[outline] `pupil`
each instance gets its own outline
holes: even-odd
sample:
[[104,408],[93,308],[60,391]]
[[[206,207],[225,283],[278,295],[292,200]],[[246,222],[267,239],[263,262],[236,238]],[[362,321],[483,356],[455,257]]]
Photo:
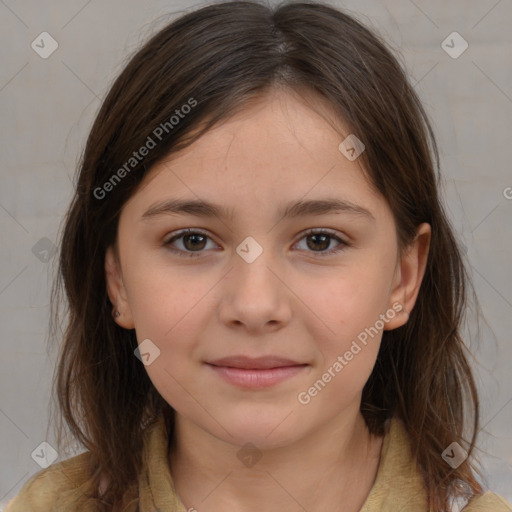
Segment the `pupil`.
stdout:
[[[197,239],[202,239],[200,238],[205,239],[203,235],[191,234],[193,235],[186,235],[184,238],[184,242],[187,249],[191,249],[198,248],[197,241]],[[192,243],[191,247],[188,246],[187,241],[192,241],[190,240],[194,240],[196,241]],[[203,244],[204,242],[204,240],[203,240]],[[201,243],[201,241],[198,242]],[[198,247],[201,248],[203,247]]]
[[317,248],[323,249],[327,248],[329,244],[328,240],[329,236],[318,234],[313,234],[308,238],[312,238],[316,239],[318,238],[322,239],[322,246],[320,247],[317,245],[312,245],[308,243],[308,246],[313,249]]

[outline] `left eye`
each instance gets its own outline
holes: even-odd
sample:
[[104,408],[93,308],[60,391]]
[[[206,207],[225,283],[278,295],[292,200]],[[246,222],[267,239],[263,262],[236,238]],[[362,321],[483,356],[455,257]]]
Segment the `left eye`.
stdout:
[[[206,242],[210,238],[206,233],[196,230],[187,229],[178,233],[167,240],[164,243],[171,251],[181,256],[195,257],[200,255],[205,248]],[[326,230],[317,229],[319,230],[310,230],[303,235],[299,242],[306,239],[306,244],[308,248],[313,250],[307,252],[313,252],[318,253],[323,256],[332,254],[343,250],[348,244],[332,232]],[[333,249],[324,250],[331,245],[332,240],[338,241],[338,246]],[[173,244],[179,240],[183,249],[176,248]]]
[[329,246],[332,240],[338,241],[338,245],[336,248],[328,250],[312,251],[313,252],[319,252],[322,256],[336,253],[344,249],[348,244],[335,234],[327,230],[310,230],[304,234],[300,241],[306,239],[307,247],[317,249],[324,249]]

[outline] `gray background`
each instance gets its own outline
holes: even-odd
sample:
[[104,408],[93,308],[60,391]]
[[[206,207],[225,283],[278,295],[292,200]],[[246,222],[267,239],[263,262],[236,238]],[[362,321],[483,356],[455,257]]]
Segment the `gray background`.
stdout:
[[[71,196],[74,171],[91,123],[109,86],[129,56],[140,43],[174,16],[203,3],[186,1],[107,1],[65,0],[53,1],[0,0],[0,122],[1,126],[0,251],[0,316],[2,356],[0,360],[0,510],[19,490],[28,477],[41,469],[30,455],[42,441],[52,442],[52,433],[47,433],[49,389],[56,353],[47,353],[46,344],[51,281],[57,259],[51,257],[59,226]],[[368,1],[330,2],[353,12],[358,18],[381,33],[399,51],[432,120],[441,151],[445,203],[458,234],[467,249],[468,263],[487,322],[481,326],[481,343],[471,342],[483,408],[480,438],[481,457],[490,488],[512,501],[512,374],[508,371],[512,357],[512,273],[511,269],[512,155],[512,4],[510,0],[419,1],[404,0]],[[469,48],[456,59],[447,54],[440,44],[455,30],[468,42]],[[58,49],[46,59],[41,58],[30,46],[46,30],[58,42]],[[476,334],[476,326],[469,322],[468,331]],[[454,50],[461,46],[454,40]]]

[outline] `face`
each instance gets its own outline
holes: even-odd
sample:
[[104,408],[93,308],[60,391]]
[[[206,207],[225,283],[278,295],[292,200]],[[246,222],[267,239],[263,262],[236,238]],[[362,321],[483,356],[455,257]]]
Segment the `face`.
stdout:
[[[357,161],[351,161],[337,148],[349,132],[335,129],[326,119],[328,108],[317,100],[314,109],[297,95],[281,91],[269,94],[259,102],[209,132],[186,149],[155,165],[121,212],[118,231],[118,262],[110,248],[107,252],[106,268],[109,297],[121,314],[116,320],[122,327],[135,330],[150,379],[161,395],[177,411],[177,419],[227,442],[242,446],[249,441],[262,448],[282,446],[298,441],[330,422],[341,422],[358,411],[363,387],[375,364],[383,329],[394,329],[407,321],[408,316],[398,309],[411,310],[415,302],[425,263],[429,225],[420,226],[418,239],[403,259],[398,261],[396,229],[392,213],[383,197],[371,189]],[[193,202],[213,204],[180,208],[178,202]]]

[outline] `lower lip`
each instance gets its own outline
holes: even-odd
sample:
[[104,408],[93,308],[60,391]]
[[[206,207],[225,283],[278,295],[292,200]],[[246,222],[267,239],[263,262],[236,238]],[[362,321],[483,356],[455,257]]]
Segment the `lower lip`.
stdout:
[[232,384],[240,387],[253,389],[270,387],[286,380],[300,373],[308,365],[299,365],[266,369],[245,369],[222,366],[209,365],[216,373],[228,382]]

